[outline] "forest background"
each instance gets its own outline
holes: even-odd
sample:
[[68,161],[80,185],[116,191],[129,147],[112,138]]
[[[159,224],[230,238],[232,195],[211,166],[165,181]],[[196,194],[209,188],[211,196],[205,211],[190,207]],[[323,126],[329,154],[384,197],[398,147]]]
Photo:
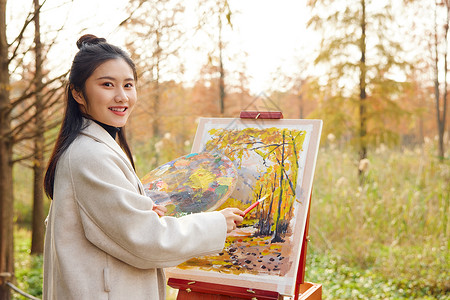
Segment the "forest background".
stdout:
[[[42,191],[42,180],[47,158],[55,140],[62,114],[64,86],[71,60],[76,51],[75,41],[81,34],[90,33],[102,36],[128,50],[139,68],[139,101],[127,129],[140,177],[161,164],[189,152],[199,117],[237,117],[242,110],[281,110],[286,118],[315,118],[324,120],[324,125],[313,190],[306,274],[306,280],[323,284],[324,299],[450,299],[449,214],[450,174],[448,126],[448,57],[449,1],[403,1],[337,0],[300,1],[290,8],[288,2],[215,0],[205,1],[155,0],[103,1],[0,0],[0,299],[23,298],[10,288],[14,285],[37,297],[42,293],[42,254],[45,218],[49,204]],[[259,42],[240,36],[247,26],[254,27]],[[290,37],[288,46],[275,48],[281,36]],[[286,25],[283,20],[303,20],[298,27]],[[259,17],[245,24],[240,22],[251,15]],[[245,50],[249,40],[253,41],[253,52]],[[254,60],[255,53],[265,55],[262,61]],[[274,9],[264,12],[262,7],[270,4]]]

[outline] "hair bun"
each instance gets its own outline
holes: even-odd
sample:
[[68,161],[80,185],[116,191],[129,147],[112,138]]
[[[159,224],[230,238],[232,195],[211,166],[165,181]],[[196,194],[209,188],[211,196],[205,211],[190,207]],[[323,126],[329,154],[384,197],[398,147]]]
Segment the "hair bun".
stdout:
[[78,49],[81,49],[81,47],[87,44],[91,44],[92,45],[106,42],[106,39],[102,38],[99,38],[94,35],[90,34],[85,34],[79,38],[76,44],[77,44]]

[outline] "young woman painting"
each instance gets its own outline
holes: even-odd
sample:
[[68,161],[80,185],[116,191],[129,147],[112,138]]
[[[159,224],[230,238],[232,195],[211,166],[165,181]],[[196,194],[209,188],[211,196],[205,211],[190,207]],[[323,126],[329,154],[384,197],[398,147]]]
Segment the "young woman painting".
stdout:
[[66,92],[66,107],[61,129],[48,165],[44,184],[46,193],[52,200],[47,226],[44,255],[44,278],[43,299],[165,299],[166,282],[162,268],[176,265],[193,257],[219,252],[224,246],[226,234],[234,229],[243,219],[240,209],[230,208],[215,212],[193,214],[177,218],[164,216],[165,208],[154,204],[150,198],[145,196],[142,185],[134,170],[134,163],[123,129],[137,100],[136,89],[137,76],[135,66],[130,58],[123,50],[92,35],[84,35],[76,42],[79,49],[73,60]]

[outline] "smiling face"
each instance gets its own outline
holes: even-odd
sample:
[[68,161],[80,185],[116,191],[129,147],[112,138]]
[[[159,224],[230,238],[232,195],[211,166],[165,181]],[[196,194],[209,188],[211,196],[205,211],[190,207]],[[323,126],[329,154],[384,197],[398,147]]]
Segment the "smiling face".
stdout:
[[120,58],[108,60],[100,65],[85,82],[84,92],[73,89],[71,91],[74,98],[79,104],[82,112],[88,115],[95,120],[110,126],[121,127],[125,125],[137,99],[134,76],[132,69],[125,60]]

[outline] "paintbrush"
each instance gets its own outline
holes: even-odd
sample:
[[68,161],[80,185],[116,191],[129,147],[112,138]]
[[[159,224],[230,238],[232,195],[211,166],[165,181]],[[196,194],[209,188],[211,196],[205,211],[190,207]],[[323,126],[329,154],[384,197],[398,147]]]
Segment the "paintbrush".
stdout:
[[267,194],[261,198],[248,207],[244,212],[243,216],[244,216],[253,209],[260,203],[264,201],[265,198],[267,198],[268,194]]

